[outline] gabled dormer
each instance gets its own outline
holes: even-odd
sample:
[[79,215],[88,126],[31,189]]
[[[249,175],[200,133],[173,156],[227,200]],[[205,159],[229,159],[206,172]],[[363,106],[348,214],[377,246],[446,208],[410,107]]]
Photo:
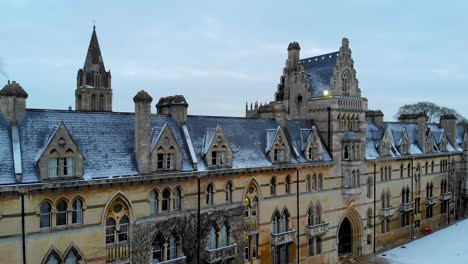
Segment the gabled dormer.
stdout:
[[401,142],[399,148],[400,154],[403,155],[407,155],[411,152],[409,152],[410,148],[410,143],[408,134],[406,128],[404,128],[402,134]]
[[182,151],[176,140],[174,135],[170,127],[165,123],[164,126],[159,128],[155,127],[152,132],[152,142],[150,155],[151,165],[151,171],[167,171],[180,170],[182,161]]
[[424,143],[424,151],[425,153],[429,153],[434,151],[435,144],[434,141],[434,137],[431,129],[429,127],[427,130],[426,139]]
[[323,148],[324,150],[323,145],[318,134],[317,128],[313,127],[310,131],[308,135],[307,141],[305,143],[302,147],[302,149],[306,158],[311,161],[318,160],[322,160]]
[[203,151],[202,155],[205,159],[205,161],[209,169],[218,168],[227,168],[232,167],[232,151],[231,147],[222,127],[218,126],[214,129],[207,129],[204,136],[204,143],[202,151]]
[[61,178],[79,178],[83,176],[83,167],[84,159],[78,145],[75,141],[63,122],[60,122],[57,128],[50,135],[46,142],[36,161],[40,171],[41,179],[44,180],[50,179],[51,180]]
[[290,158],[290,147],[284,132],[280,126],[276,129],[269,129],[265,132],[267,133],[266,138],[266,152],[270,160],[274,164],[278,164],[285,163],[289,162]]
[[389,134],[389,130],[387,129],[385,129],[380,143],[379,150],[380,156],[389,156],[392,154],[392,150],[391,147],[392,147]]
[[445,135],[445,131],[442,131],[442,133],[440,141],[438,148],[439,148],[439,151],[444,152],[448,151],[447,150],[448,140],[446,133]]

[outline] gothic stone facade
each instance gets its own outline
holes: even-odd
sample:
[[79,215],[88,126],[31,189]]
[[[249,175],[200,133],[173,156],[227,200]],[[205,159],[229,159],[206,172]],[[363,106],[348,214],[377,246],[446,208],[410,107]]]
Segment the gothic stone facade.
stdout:
[[422,236],[427,228],[436,230],[465,217],[465,183],[468,155],[468,130],[451,116],[443,116],[439,124],[428,124],[424,114],[399,116],[399,122],[384,122],[382,111],[367,109],[367,99],[362,96],[347,38],[337,52],[301,59],[299,43],[289,44],[287,60],[272,102],[246,105],[246,118],[187,115],[188,104],[183,96],[163,97],[156,103],[157,115],[152,110],[153,98],[143,90],[134,97],[135,113],[112,113],[112,96],[110,72],[105,69],[94,29],[85,64],[77,74],[76,111],[26,109],[28,94],[17,82],[9,83],[0,91],[0,254],[3,263],[291,263],[299,260],[303,263],[332,263],[343,262],[396,246]]

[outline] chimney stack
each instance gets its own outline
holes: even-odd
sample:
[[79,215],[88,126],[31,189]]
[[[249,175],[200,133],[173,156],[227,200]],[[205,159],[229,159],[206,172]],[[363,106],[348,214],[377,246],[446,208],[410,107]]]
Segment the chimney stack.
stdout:
[[150,172],[150,156],[151,132],[152,128],[151,123],[151,103],[153,99],[148,93],[141,89],[133,99],[135,106],[135,153],[139,174],[146,174]]
[[451,143],[454,145],[456,144],[456,127],[457,119],[455,115],[451,114],[446,114],[448,115],[442,115],[440,118],[440,124],[441,126],[444,130]]
[[20,122],[24,115],[26,110],[26,99],[28,98],[28,94],[25,91],[20,84],[15,81],[9,82],[4,86],[2,90],[0,90],[0,111],[6,119],[10,121],[12,125],[16,125]]
[[411,123],[417,123],[417,127],[418,143],[422,151],[425,152],[430,151],[425,149],[426,131],[426,124],[428,120],[428,118],[425,113],[422,112],[418,114],[401,114],[398,118],[400,122]]
[[164,114],[169,115],[181,126],[185,124],[187,120],[187,114],[188,104],[186,100],[183,95],[176,95],[174,96],[162,97],[156,105],[157,110],[157,114]]
[[383,119],[384,115],[382,111],[380,110],[370,110],[366,112],[366,120],[373,123],[378,127],[382,127],[383,125]]

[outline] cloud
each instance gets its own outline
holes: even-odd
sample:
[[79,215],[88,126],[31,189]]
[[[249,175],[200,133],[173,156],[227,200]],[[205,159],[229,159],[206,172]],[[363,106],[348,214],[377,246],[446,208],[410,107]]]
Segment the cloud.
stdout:
[[257,78],[255,78],[243,72],[229,70],[219,69],[207,69],[191,67],[155,68],[147,67],[141,68],[133,67],[135,68],[130,68],[121,72],[124,75],[132,78],[136,78],[156,80],[189,80],[195,78],[218,78],[236,80],[260,80]]
[[466,79],[468,75],[459,69],[461,68],[457,65],[446,65],[446,66],[435,68],[429,69],[428,72],[434,76],[439,78],[450,79]]

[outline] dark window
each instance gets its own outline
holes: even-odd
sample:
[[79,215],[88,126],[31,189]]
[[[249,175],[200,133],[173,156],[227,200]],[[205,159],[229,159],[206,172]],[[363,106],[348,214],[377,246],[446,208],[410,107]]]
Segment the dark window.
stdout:
[[63,199],[59,201],[57,205],[56,221],[56,225],[59,226],[68,224],[67,223],[67,203]]
[[170,192],[167,188],[165,191],[164,189],[162,200],[162,206],[161,210],[164,211],[168,211],[170,207]]
[[40,211],[40,228],[46,228],[51,227],[51,206],[49,202],[44,202],[41,204]]

